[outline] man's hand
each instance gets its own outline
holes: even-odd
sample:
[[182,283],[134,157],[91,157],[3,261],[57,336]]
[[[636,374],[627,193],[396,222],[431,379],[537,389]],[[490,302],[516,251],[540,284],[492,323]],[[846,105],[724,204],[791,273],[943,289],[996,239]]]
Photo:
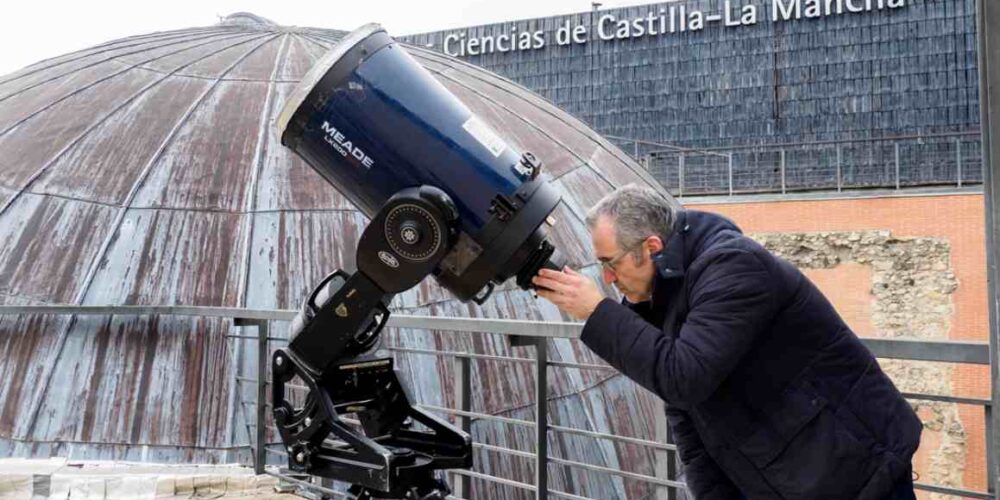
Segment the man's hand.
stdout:
[[563,272],[542,268],[532,281],[537,288],[538,295],[550,301],[560,309],[576,319],[585,320],[590,316],[604,297],[594,280],[565,267]]

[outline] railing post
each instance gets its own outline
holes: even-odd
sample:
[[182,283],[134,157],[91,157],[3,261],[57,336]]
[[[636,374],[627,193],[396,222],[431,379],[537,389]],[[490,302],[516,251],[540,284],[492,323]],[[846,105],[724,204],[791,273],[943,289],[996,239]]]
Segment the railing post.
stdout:
[[733,154],[731,151],[728,156],[728,191],[730,197],[734,194],[733,179]]
[[836,148],[836,171],[837,191],[840,192],[842,191],[842,148],[839,143]]
[[640,141],[636,140],[634,141],[633,156],[636,159],[640,158],[639,157],[639,142]]
[[543,338],[538,338],[536,342],[536,473],[536,500],[544,500],[548,499],[548,446],[547,437],[548,433],[547,400],[548,391],[547,376],[548,361],[547,356],[547,341]]
[[[654,450],[655,464],[655,477],[670,480],[676,480],[676,454],[672,451],[660,449]],[[672,438],[665,411],[666,405],[660,407],[656,413],[654,422],[655,428],[655,440],[660,443],[671,444]],[[656,500],[677,500],[678,497],[676,488],[661,485],[656,487],[656,491],[655,496]]]
[[267,393],[269,353],[268,341],[269,333],[269,320],[258,319],[234,318],[234,325],[240,327],[257,326],[257,392],[255,420],[255,441],[252,448],[254,455],[254,470],[256,474],[264,474],[266,462],[266,423]]
[[899,191],[899,141],[894,141],[892,144],[893,148],[893,152],[896,156],[896,190]]
[[[471,389],[471,359],[466,357],[458,357],[454,359],[455,379],[455,403],[457,408],[464,412],[471,411],[472,394]],[[458,474],[452,474],[452,480],[453,490],[456,495],[464,499],[471,499],[471,478]],[[457,417],[460,428],[465,432],[471,434],[471,418],[464,416]]]
[[[996,459],[996,451],[992,445],[993,441],[992,436],[993,431],[992,412],[992,408],[991,404],[984,405],[985,427],[985,435],[987,460],[987,471],[993,471],[993,464]],[[987,492],[993,495],[996,491],[995,477],[992,474],[988,474],[987,481]]]
[[874,159],[874,143],[869,141],[868,146],[868,157],[867,168],[869,172],[873,169]]
[[962,187],[962,153],[961,138],[957,137],[955,140],[956,152],[956,159],[957,181],[957,187]]
[[781,187],[781,193],[784,194],[786,193],[786,150],[781,148],[780,153],[780,165]]
[[679,180],[678,189],[678,197],[683,197],[684,176],[685,158],[683,150],[679,155],[678,164],[678,182]]
[[261,474],[265,473],[266,457],[266,416],[269,351],[268,347],[269,325],[268,320],[261,320],[257,326],[258,338],[257,401],[256,408],[256,445],[255,474]]
[[536,453],[535,459],[536,465],[536,476],[535,483],[537,500],[548,500],[548,473],[547,469],[549,460],[548,453],[548,409],[547,405],[548,395],[547,371],[548,363],[546,337],[531,337],[519,335],[512,335],[510,339],[511,346],[520,347],[534,347],[536,352],[536,419],[535,423]]

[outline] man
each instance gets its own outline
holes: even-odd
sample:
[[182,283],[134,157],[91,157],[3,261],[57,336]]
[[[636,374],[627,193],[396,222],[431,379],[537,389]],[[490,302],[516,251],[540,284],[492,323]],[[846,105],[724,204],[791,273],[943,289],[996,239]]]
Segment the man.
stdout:
[[608,363],[664,400],[689,487],[697,500],[915,499],[909,462],[920,441],[921,422],[867,350],[816,287],[792,265],[776,257],[742,233],[732,222],[714,214],[680,210],[653,189],[629,185],[609,194],[590,211],[587,220],[604,281],[615,285],[625,297],[620,304],[604,297],[594,281],[568,268],[563,271],[542,270],[534,279],[539,294],[570,315],[586,321],[581,340]]

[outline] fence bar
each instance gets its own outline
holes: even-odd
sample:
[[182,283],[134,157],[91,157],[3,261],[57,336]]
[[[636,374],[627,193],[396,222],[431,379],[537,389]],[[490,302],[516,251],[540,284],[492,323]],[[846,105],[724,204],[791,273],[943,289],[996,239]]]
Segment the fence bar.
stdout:
[[678,197],[683,197],[684,178],[685,158],[683,151],[678,157]]
[[685,487],[684,483],[673,481],[660,479],[645,475],[582,462],[568,460],[555,457],[550,457],[551,462],[556,464],[596,471],[637,480],[660,486],[677,489]]
[[[257,348],[258,352],[257,367],[257,379],[252,379],[236,376],[237,382],[255,382],[257,386],[257,396],[255,404],[256,408],[254,446],[254,468],[256,475],[265,473],[266,455],[266,426],[265,421],[268,405],[266,401],[266,383],[267,365],[269,354],[268,342],[269,330],[269,323],[267,319],[236,317],[233,324],[238,327],[245,327],[254,326],[257,330]],[[251,404],[248,402],[240,402],[244,405]]]
[[476,472],[464,469],[456,469],[451,472],[460,475],[483,480],[530,491],[535,491],[538,489],[534,486],[529,484]]
[[895,141],[892,145],[893,153],[896,159],[896,190],[899,191],[899,143]]
[[504,454],[515,456],[528,459],[535,459],[536,455],[531,452],[524,451],[482,443],[473,442],[473,448]]
[[[654,473],[657,478],[665,478],[671,480],[675,479],[673,472],[673,465],[670,458],[675,454],[662,450],[656,450],[654,453]],[[665,443],[670,441],[670,431],[665,411],[665,406],[656,411],[654,424],[656,441]],[[656,500],[676,500],[677,496],[674,488],[659,486],[655,489],[655,496]]]
[[780,151],[780,159],[781,193],[784,194],[786,193],[786,150],[782,149]]
[[[536,487],[532,485],[508,479],[498,477],[463,469],[459,469],[452,471],[456,474],[483,480],[530,491],[537,491]],[[592,499],[556,490],[550,490],[546,492],[554,497],[566,498],[572,500],[592,500]]]
[[536,372],[536,451],[537,455],[536,464],[536,500],[546,500],[548,496],[548,393],[547,374],[548,370],[547,341],[543,339],[536,339],[536,355],[537,359]]
[[267,394],[266,383],[268,370],[269,350],[268,346],[269,322],[265,320],[259,320],[257,328],[258,336],[258,359],[257,374],[258,382],[257,386],[256,431],[256,446],[255,473],[260,474],[264,473],[266,458],[265,452],[266,430],[265,420],[268,406],[266,402]]
[[[812,141],[802,142],[788,142],[769,144],[765,146],[776,149],[783,148],[787,149],[804,146],[815,146],[847,144],[882,143],[893,141],[938,139],[952,137],[979,137],[981,132],[977,129],[972,129],[962,132],[930,133],[913,134],[868,138]],[[709,147],[695,149],[677,148],[679,150],[692,151],[706,154],[715,151],[726,151],[759,149],[762,145],[756,144]]]
[[968,405],[989,407],[992,404],[990,400],[976,398],[958,397],[939,395],[924,394],[903,392],[902,394],[904,398],[925,401],[931,401],[949,403]]
[[898,338],[890,339],[882,338],[862,337],[861,340],[874,355],[879,358],[904,359],[914,360],[977,364],[986,365],[990,364],[990,345],[980,342],[956,341],[932,341],[928,342],[916,340]]
[[957,181],[957,187],[962,187],[962,171],[963,167],[962,162],[962,153],[961,138],[955,138],[956,154],[956,159]]
[[469,412],[427,404],[417,404],[416,406],[420,408],[459,416],[465,416],[478,419],[497,421],[511,424],[531,427],[535,427],[535,422],[513,418],[468,411]]
[[841,193],[843,185],[842,178],[842,147],[838,144],[836,148],[836,171],[837,191]]
[[964,498],[968,498],[990,500],[994,498],[993,496],[987,493],[948,487],[946,487],[921,483],[914,483],[914,489],[955,496]]
[[[992,411],[992,405],[988,405],[984,407],[985,431],[985,438],[987,461],[987,472],[992,471],[994,462],[996,460],[995,449],[990,445],[993,441],[992,436],[993,432]],[[992,495],[996,494],[994,481],[988,480],[987,482],[988,492]]]
[[[457,358],[478,359],[507,362],[520,363],[535,363],[535,359],[515,357],[478,354],[458,351],[447,351],[393,346],[387,346],[386,349],[390,351],[398,352],[444,356],[449,356]],[[613,367],[606,365],[578,363],[554,361],[549,361],[549,367],[559,367],[596,370],[609,371],[614,371]]]
[[729,152],[728,157],[728,167],[727,165],[728,173],[728,193],[730,197],[734,194],[733,177],[733,154]]
[[[454,359],[454,367],[456,372],[454,394],[456,405],[460,409],[467,412],[471,410],[472,393],[471,384],[471,360],[468,358],[459,357]],[[454,490],[457,495],[463,498],[471,498],[471,483],[470,479],[464,476],[453,474],[452,479]],[[459,425],[462,430],[467,433],[471,433],[471,418],[467,416],[458,416]]]
[[[981,141],[981,152],[984,190],[988,301],[990,346],[993,353],[991,365],[991,398],[994,406],[1000,410],[1000,361],[997,353],[1000,348],[1000,294],[997,289],[1000,276],[997,259],[997,249],[1000,244],[1000,38],[1000,6],[997,1],[976,0],[977,32]],[[995,459],[989,472],[989,481],[995,491],[1000,490],[1000,432],[994,432],[987,447],[993,451]],[[991,413],[994,431],[1000,428],[1000,411]]]
[[613,441],[638,445],[666,451],[676,451],[676,446],[672,444],[664,442],[653,441],[637,438],[624,436],[620,436],[574,428],[566,427],[555,425],[549,425],[549,430],[563,433],[581,435],[601,439],[607,439]]
[[[656,442],[633,437],[621,436],[549,424],[548,429],[552,431],[573,434],[650,447],[656,449],[675,451],[677,447],[673,444]],[[417,404],[420,408],[458,416],[463,416],[478,419],[488,420],[529,427],[535,427],[535,422],[475,412],[459,410],[424,404]]]

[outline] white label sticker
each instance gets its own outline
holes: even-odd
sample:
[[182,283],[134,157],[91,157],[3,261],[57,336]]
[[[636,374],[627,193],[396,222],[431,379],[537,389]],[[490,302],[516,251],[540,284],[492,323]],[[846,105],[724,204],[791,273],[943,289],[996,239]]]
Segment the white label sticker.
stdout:
[[503,139],[498,135],[486,124],[476,116],[472,115],[463,125],[463,128],[474,138],[490,151],[495,157],[499,157],[502,152],[506,149],[506,145]]

